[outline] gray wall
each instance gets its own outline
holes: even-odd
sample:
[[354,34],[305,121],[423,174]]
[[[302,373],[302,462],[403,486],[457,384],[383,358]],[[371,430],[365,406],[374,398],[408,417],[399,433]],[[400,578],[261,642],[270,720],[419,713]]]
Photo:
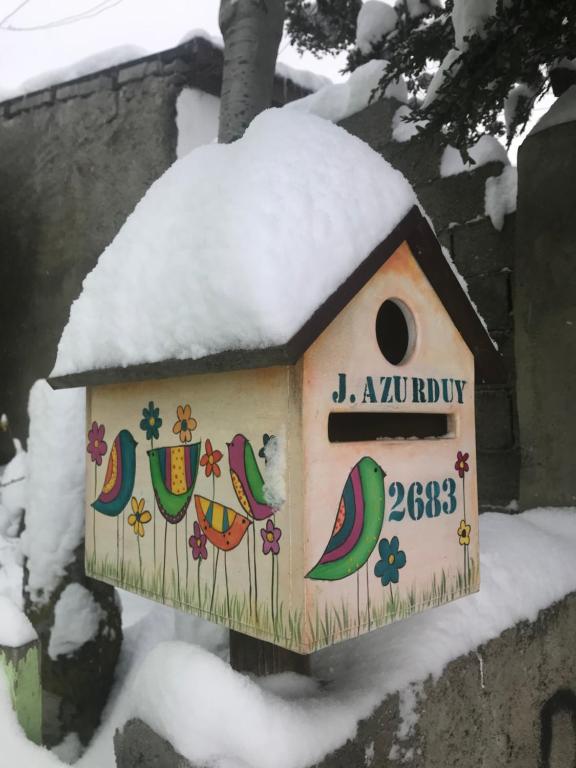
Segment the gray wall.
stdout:
[[519,371],[518,386],[519,419],[522,442],[521,507],[526,508],[537,506],[574,506],[576,502],[576,474],[574,470],[576,447],[576,162],[573,155],[576,142],[576,121],[547,128],[528,137],[519,151],[518,229],[517,250],[519,255],[515,287],[517,325],[516,350]]
[[489,163],[473,171],[442,179],[439,172],[442,150],[438,142],[416,138],[402,144],[392,141],[391,123],[393,114],[400,105],[392,99],[378,102],[341,122],[342,127],[370,143],[381,155],[402,172],[414,187],[419,199],[432,221],[441,242],[449,250],[456,265],[468,284],[469,291],[505,359],[508,380],[496,386],[477,386],[476,395],[479,496],[482,508],[501,508],[518,497],[519,454],[514,381],[514,350],[511,287],[515,249],[515,216],[507,216],[502,232],[498,232],[484,213],[485,182],[488,177],[501,174],[502,163]]
[[[68,317],[70,303],[79,295],[83,279],[151,183],[174,161],[176,142],[175,102],[183,86],[196,87],[218,96],[222,69],[222,51],[202,39],[195,39],[178,48],[0,104],[0,284],[3,289],[0,304],[0,413],[8,413],[14,435],[24,440],[28,435],[27,398],[31,383],[50,374],[55,358],[57,343]],[[273,87],[275,105],[309,93],[278,76]],[[12,445],[6,439],[0,440],[0,464],[8,460]]]

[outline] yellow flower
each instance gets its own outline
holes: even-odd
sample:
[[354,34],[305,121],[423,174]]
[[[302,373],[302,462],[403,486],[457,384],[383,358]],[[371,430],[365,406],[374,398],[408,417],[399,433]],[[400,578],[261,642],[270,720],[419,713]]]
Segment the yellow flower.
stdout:
[[470,537],[471,525],[467,524],[465,520],[461,520],[457,533],[459,537],[459,541],[460,545],[470,545]]
[[143,497],[138,501],[136,497],[132,497],[131,504],[133,512],[128,516],[128,524],[132,526],[135,534],[143,538],[145,534],[144,525],[145,524],[151,521],[152,517],[151,513],[144,509],[145,501]]
[[196,429],[197,425],[197,421],[191,417],[191,406],[188,404],[183,407],[179,405],[177,408],[177,420],[173,426],[173,433],[179,435],[180,442],[185,443],[192,441],[192,431]]

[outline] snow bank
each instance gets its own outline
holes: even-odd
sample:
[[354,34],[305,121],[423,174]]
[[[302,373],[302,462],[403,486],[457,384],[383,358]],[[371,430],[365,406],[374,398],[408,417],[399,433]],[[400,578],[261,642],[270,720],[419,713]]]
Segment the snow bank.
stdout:
[[81,295],[72,305],[70,319],[60,340],[54,375],[177,358],[196,358],[223,350],[256,348],[285,343],[417,202],[409,183],[368,145],[332,124],[298,109],[267,109],[254,120],[242,138],[231,144],[200,147],[179,160],[150,188],[84,282]]
[[366,0],[361,7],[357,17],[356,40],[356,45],[363,54],[367,55],[371,52],[373,45],[379,42],[383,37],[391,32],[396,27],[398,20],[398,16],[395,10],[388,4],[379,0]]
[[46,381],[40,380],[33,385],[29,400],[30,434],[28,442],[28,475],[29,491],[26,512],[26,528],[22,537],[23,552],[28,558],[29,579],[28,587],[32,601],[43,602],[48,599],[82,539],[84,531],[84,503],[86,442],[85,435],[85,389],[53,391]]
[[8,598],[0,595],[0,646],[17,647],[35,640],[37,636],[33,626],[23,612]]
[[490,177],[486,180],[485,191],[485,212],[490,218],[494,227],[499,231],[503,228],[505,216],[512,213],[516,210],[518,183],[517,167],[509,166],[505,168],[500,176]]
[[[387,65],[385,61],[372,60],[354,70],[345,82],[329,85],[308,96],[285,105],[285,109],[296,110],[313,114],[333,122],[338,122],[351,115],[365,108],[370,102],[372,95],[385,71]],[[388,98],[394,98],[402,102],[406,102],[408,97],[406,84],[403,80],[390,84],[383,95]]]
[[68,584],[61,594],[55,606],[54,623],[51,630],[48,648],[48,654],[53,661],[60,655],[66,655],[72,653],[97,636],[100,621],[105,618],[105,614],[87,589],[78,583]]
[[506,150],[503,146],[495,137],[488,135],[483,135],[468,151],[473,161],[473,163],[463,161],[459,150],[451,146],[446,146],[442,155],[440,167],[440,176],[446,177],[469,171],[474,171],[479,167],[488,163],[496,161],[509,165],[509,161]]
[[576,85],[572,85],[555,101],[543,117],[539,120],[531,131],[529,135],[534,135],[542,131],[564,123],[572,122],[576,121]]
[[[576,515],[574,510],[537,510],[516,516],[491,513],[481,516],[481,591],[477,594],[426,612],[315,654],[314,676],[324,682],[322,689],[304,680],[300,686],[297,678],[255,681],[234,672],[223,661],[204,650],[182,643],[166,643],[154,648],[132,680],[124,707],[124,716],[138,715],[192,762],[217,766],[249,766],[259,768],[300,768],[317,761],[355,735],[358,720],[367,716],[390,692],[405,691],[405,727],[410,727],[415,688],[408,688],[432,675],[439,676],[450,661],[471,651],[521,620],[535,621],[539,611],[576,589],[576,571],[573,556],[576,540]],[[545,552],[554,554],[546,558],[546,574],[534,566]],[[232,719],[229,712],[241,712],[244,716]],[[255,725],[246,729],[246,721]]]

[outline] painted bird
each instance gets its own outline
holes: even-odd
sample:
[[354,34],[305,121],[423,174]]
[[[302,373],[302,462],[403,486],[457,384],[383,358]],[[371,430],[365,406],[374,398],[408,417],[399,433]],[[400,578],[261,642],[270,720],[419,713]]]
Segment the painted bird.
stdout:
[[127,429],[122,429],[114,440],[110,453],[103,487],[98,497],[91,506],[101,513],[111,517],[119,516],[131,498],[134,486],[136,466],[136,449],[137,443],[131,433]]
[[310,579],[333,581],[342,579],[358,571],[368,560],[378,541],[384,520],[385,502],[384,471],[371,457],[363,457],[353,468],[349,474],[344,487],[331,537],[323,554],[318,562],[305,576]]
[[197,442],[189,445],[155,448],[148,451],[151,479],[158,507],[163,517],[169,522],[175,524],[181,521],[186,513],[191,499],[197,478],[201,443]]
[[269,517],[277,511],[266,499],[264,491],[264,482],[251,445],[247,438],[241,434],[237,434],[229,444],[227,442],[230,471],[233,487],[240,504],[245,512],[256,520],[263,520]]

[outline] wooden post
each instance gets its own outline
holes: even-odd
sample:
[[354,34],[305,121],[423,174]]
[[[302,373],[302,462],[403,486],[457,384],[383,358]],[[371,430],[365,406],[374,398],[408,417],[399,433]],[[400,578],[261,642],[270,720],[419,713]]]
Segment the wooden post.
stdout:
[[14,647],[8,646],[0,646],[0,673],[5,675],[8,685],[13,706],[19,722],[28,738],[37,744],[42,744],[42,694],[40,678],[40,653],[38,640],[34,640],[21,646]]
[[310,675],[310,655],[302,655],[265,641],[254,638],[230,629],[230,662],[233,669],[239,672],[247,672],[260,676],[265,676],[285,672],[293,672],[304,675]]

